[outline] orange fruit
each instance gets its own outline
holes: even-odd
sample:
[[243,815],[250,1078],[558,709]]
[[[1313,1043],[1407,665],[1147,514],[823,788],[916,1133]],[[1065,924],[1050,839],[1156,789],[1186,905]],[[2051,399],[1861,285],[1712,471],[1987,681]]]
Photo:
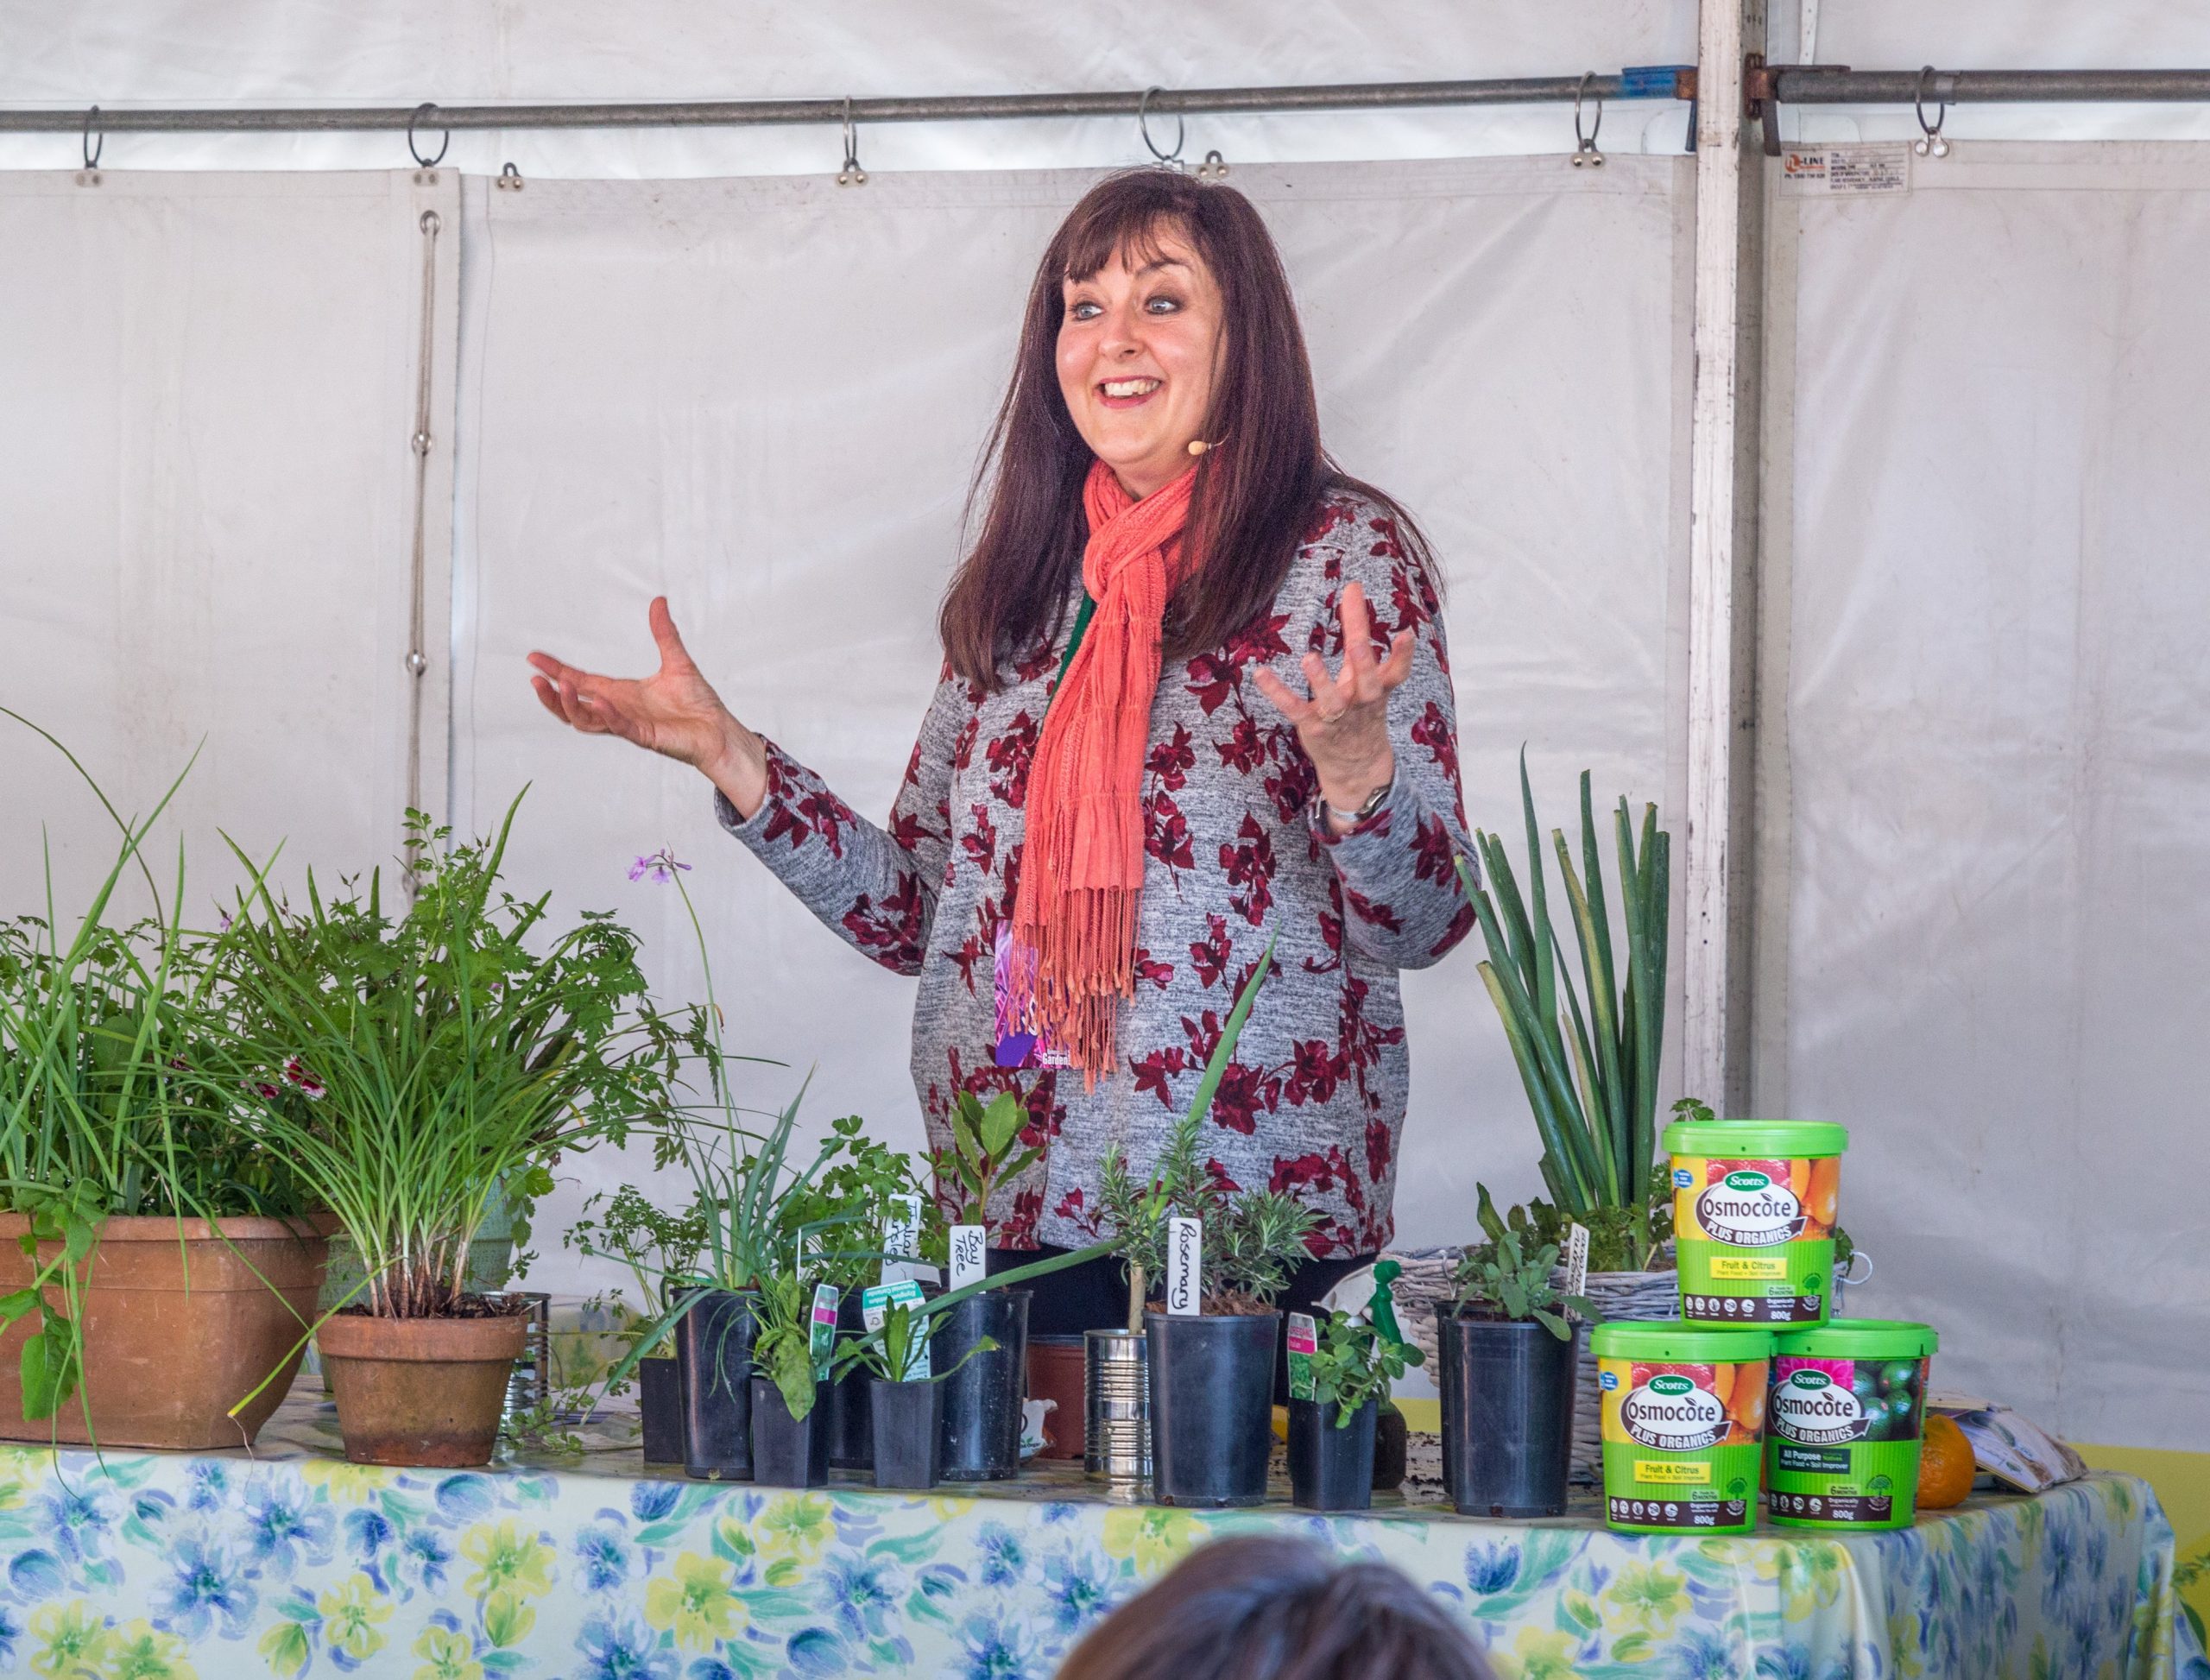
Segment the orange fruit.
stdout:
[[1916,1496],[1916,1506],[1922,1510],[1948,1508],[1961,1503],[1971,1490],[1976,1470],[1973,1449],[1962,1430],[1948,1417],[1929,1412],[1925,1417]]

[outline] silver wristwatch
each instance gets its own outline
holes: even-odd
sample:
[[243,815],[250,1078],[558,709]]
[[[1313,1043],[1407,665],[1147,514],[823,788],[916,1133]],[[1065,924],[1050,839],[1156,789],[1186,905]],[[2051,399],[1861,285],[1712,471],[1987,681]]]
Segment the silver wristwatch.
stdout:
[[1324,826],[1329,818],[1332,818],[1347,828],[1353,827],[1373,816],[1386,804],[1392,782],[1385,781],[1374,789],[1356,810],[1347,811],[1326,802],[1324,794],[1316,794],[1314,800],[1315,813]]

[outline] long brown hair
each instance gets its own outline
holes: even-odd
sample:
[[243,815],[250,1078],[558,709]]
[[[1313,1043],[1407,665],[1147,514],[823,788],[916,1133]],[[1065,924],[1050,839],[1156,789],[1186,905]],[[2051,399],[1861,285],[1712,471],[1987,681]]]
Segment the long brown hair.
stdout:
[[1399,1571],[1379,1562],[1340,1564],[1307,1541],[1282,1534],[1224,1538],[1195,1550],[1163,1579],[1102,1620],[1058,1670],[1058,1680],[1490,1680],[1491,1671],[1449,1611]]
[[1399,542],[1439,586],[1423,534],[1392,499],[1341,471],[1323,449],[1308,355],[1281,257],[1257,209],[1235,189],[1159,167],[1114,174],[1093,187],[1070,211],[1044,253],[1029,294],[1014,367],[969,494],[969,512],[988,496],[979,536],[953,578],[940,609],[939,629],[948,662],[963,679],[993,692],[1001,685],[1000,666],[1057,635],[1089,535],[1080,488],[1092,461],[1059,390],[1055,358],[1066,281],[1089,279],[1119,254],[1132,266],[1155,258],[1163,232],[1183,237],[1211,273],[1222,297],[1222,345],[1203,437],[1223,441],[1200,456],[1184,544],[1192,564],[1165,616],[1164,655],[1179,660],[1227,641],[1272,603],[1323,496],[1340,490],[1370,497],[1398,521]]

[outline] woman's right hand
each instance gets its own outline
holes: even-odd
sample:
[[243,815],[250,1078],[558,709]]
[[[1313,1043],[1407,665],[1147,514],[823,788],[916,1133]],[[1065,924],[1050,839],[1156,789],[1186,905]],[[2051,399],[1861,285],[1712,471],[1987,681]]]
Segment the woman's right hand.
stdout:
[[742,818],[754,816],[767,795],[766,743],[732,715],[690,658],[674,626],[664,596],[652,600],[647,618],[661,660],[659,672],[641,680],[604,677],[580,670],[540,651],[527,656],[538,698],[552,714],[581,732],[612,735],[698,767],[726,795]]

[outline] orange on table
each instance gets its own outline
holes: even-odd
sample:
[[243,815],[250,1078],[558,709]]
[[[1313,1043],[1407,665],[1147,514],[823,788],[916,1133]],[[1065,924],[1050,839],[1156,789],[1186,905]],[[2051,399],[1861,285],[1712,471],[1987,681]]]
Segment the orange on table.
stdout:
[[1973,1449],[1962,1430],[1948,1416],[1930,1412],[1925,1416],[1916,1503],[1920,1510],[1948,1508],[1961,1503],[1970,1492],[1977,1470]]

